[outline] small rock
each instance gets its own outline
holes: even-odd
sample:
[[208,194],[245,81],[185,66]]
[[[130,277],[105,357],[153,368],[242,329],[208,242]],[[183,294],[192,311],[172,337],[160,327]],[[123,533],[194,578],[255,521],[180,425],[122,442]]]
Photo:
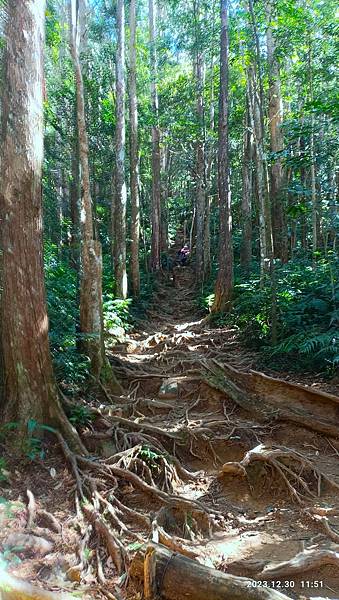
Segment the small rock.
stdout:
[[50,553],[53,549],[54,543],[41,537],[30,534],[22,533],[12,533],[4,540],[3,545],[4,548],[13,552],[23,554],[27,556],[44,556]]
[[177,398],[178,394],[178,384],[176,380],[172,379],[168,379],[163,381],[160,388],[159,393],[159,398],[170,399],[172,399]]

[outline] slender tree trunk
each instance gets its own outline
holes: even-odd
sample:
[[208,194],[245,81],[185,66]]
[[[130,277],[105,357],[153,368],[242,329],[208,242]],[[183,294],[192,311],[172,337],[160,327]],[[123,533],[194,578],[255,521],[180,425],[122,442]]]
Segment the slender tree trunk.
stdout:
[[220,4],[221,20],[220,49],[220,83],[219,116],[218,161],[218,178],[220,225],[219,254],[219,268],[215,291],[215,297],[212,309],[214,313],[226,311],[230,308],[233,289],[233,259],[232,236],[231,197],[230,193],[229,170],[228,113],[228,100],[229,96],[228,83],[228,52],[229,48],[228,35],[228,0],[221,0]]
[[[206,204],[205,217],[204,240],[204,276],[206,280],[209,277],[211,272],[211,241],[210,224],[211,218],[212,190],[213,176],[212,178],[213,169],[213,165],[215,157],[215,150],[213,136],[215,125],[215,109],[214,104],[215,100],[214,85],[214,47],[211,51],[210,80],[210,132],[210,139],[206,172]],[[213,37],[215,22],[215,1],[213,0],[212,7],[212,17],[213,21],[212,34]]]
[[126,207],[127,197],[125,177],[125,72],[125,17],[124,0],[117,0],[117,36],[118,40],[117,44],[116,63],[116,161],[115,184],[116,197],[115,202],[115,231],[114,235],[115,243],[115,265],[116,295],[120,298],[127,298],[126,246]]
[[140,292],[139,253],[140,223],[139,175],[139,160],[138,137],[138,115],[136,77],[136,30],[137,26],[136,17],[136,0],[130,0],[130,10],[129,21],[130,29],[129,56],[130,60],[129,69],[129,98],[130,120],[130,184],[131,206],[131,268],[132,288],[133,296],[137,297]]
[[[301,239],[301,246],[303,250],[307,251],[308,245],[307,224],[308,226],[307,220],[307,216],[304,212],[300,217]],[[306,168],[303,164],[300,168],[300,180],[303,190],[303,200],[306,204],[307,200],[306,196],[307,182]],[[305,140],[302,135],[299,142],[301,158],[303,160],[304,155],[305,151]]]
[[262,71],[262,66],[259,35],[254,11],[253,0],[248,0],[249,11],[255,46],[255,65],[249,68],[249,81],[252,89],[250,94],[249,92],[251,121],[255,140],[255,150],[256,172],[257,191],[259,203],[259,224],[261,276],[261,283],[264,284],[264,274],[271,272],[270,263],[273,259],[274,254],[273,245],[273,239],[268,173],[265,158],[264,138],[265,134],[264,113],[264,95]]
[[261,277],[262,284],[264,280],[264,275],[270,271],[270,262],[273,258],[273,242],[271,218],[270,208],[267,188],[266,183],[264,157],[264,133],[262,127],[260,100],[260,94],[257,88],[257,83],[253,67],[248,68],[248,81],[249,89],[248,93],[249,101],[249,111],[251,126],[254,138],[254,158],[256,170],[256,177],[258,204],[259,222],[260,257]]
[[152,136],[152,231],[151,254],[150,266],[152,271],[156,271],[160,269],[161,219],[161,203],[160,154],[160,132],[158,118],[158,102],[157,79],[156,26],[156,8],[157,10],[156,0],[149,0],[149,25],[150,47],[151,88],[152,110],[153,117]]
[[[311,166],[310,169],[311,191],[312,213],[312,240],[313,262],[314,268],[316,264],[316,254],[319,245],[318,226],[318,211],[317,200],[316,177],[315,149],[314,142],[314,127],[315,123],[313,114],[312,113],[311,120],[310,149]],[[309,82],[309,99],[312,103],[314,94],[313,87],[313,42],[310,34],[308,58]]]
[[249,100],[247,96],[246,101],[246,108],[244,124],[243,158],[242,167],[242,203],[241,207],[242,215],[242,239],[240,255],[240,260],[242,268],[249,273],[250,270],[252,254],[252,136],[250,127],[249,104]]
[[310,141],[311,163],[310,171],[311,187],[312,214],[312,244],[313,256],[314,262],[316,257],[316,253],[318,249],[319,242],[318,235],[318,211],[317,200],[316,177],[315,155],[314,142],[314,117],[312,114],[311,121],[311,134]]
[[172,161],[168,145],[167,144],[163,150],[163,185],[161,209],[161,252],[167,253],[169,244],[168,223],[169,218],[168,209],[168,201],[170,193],[171,177],[171,165]]
[[[268,23],[266,35],[269,79],[269,118],[270,140],[270,149],[275,155],[283,150],[284,143],[282,129],[281,130],[283,110],[281,94],[280,77],[278,60],[276,54],[276,42],[272,26],[273,12],[273,7],[272,0],[266,3],[266,12]],[[285,204],[283,194],[283,182],[284,178],[282,161],[280,157],[273,157],[270,171],[270,193],[272,212],[272,220],[275,257],[280,259],[285,263],[288,259],[288,242],[286,221],[285,214]]]
[[53,375],[48,336],[48,326],[43,269],[42,224],[42,200],[41,195],[43,148],[43,63],[45,4],[44,0],[17,0],[8,4],[8,12],[5,30],[4,72],[1,105],[2,109],[0,195],[1,243],[1,320],[0,343],[1,386],[0,391],[1,417],[3,422],[14,421],[20,424],[20,436],[27,434],[27,424],[31,419],[40,423],[51,422],[60,428],[74,448],[80,451],[85,451],[75,431],[66,418],[61,408]]
[[70,46],[74,69],[76,84],[77,108],[77,119],[81,173],[82,196],[81,201],[81,221],[82,229],[81,258],[80,307],[80,330],[82,338],[82,349],[89,356],[91,364],[91,374],[97,380],[104,380],[114,388],[120,391],[120,387],[116,381],[105,354],[103,335],[102,292],[102,260],[101,245],[99,241],[94,239],[92,204],[90,189],[89,158],[88,140],[86,127],[84,97],[83,80],[78,51],[79,36],[77,2],[71,0],[70,37]]
[[196,143],[196,280],[199,285],[202,285],[204,281],[204,246],[206,198],[205,163],[204,116],[204,64],[201,49],[201,31],[199,9],[197,5],[197,0],[193,0],[193,7],[195,26],[195,44],[196,48],[195,63],[196,101],[196,106],[198,126],[198,137]]

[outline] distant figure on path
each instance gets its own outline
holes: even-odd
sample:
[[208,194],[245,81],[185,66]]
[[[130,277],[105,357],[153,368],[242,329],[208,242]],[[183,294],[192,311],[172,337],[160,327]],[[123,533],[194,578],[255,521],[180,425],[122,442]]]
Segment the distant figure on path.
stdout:
[[190,254],[190,250],[188,244],[185,244],[182,249],[178,252],[178,261],[181,266],[184,266],[187,262]]

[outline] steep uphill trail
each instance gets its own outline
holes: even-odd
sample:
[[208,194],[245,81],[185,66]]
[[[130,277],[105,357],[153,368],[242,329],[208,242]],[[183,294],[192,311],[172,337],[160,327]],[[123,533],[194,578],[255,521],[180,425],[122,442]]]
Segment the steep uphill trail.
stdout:
[[165,518],[161,525],[169,539],[159,536],[162,543],[180,551],[190,552],[170,538],[188,539],[186,544],[195,558],[207,564],[217,566],[226,572],[274,582],[290,597],[317,597],[322,585],[328,598],[339,596],[338,562],[331,552],[337,557],[339,537],[339,471],[337,441],[338,397],[276,379],[251,371],[251,356],[240,351],[233,330],[223,331],[212,329],[195,308],[194,272],[191,267],[176,268],[174,282],[167,278],[158,288],[145,331],[135,334],[130,342],[113,357],[113,363],[133,399],[132,407],[121,407],[125,417],[136,419],[142,430],[152,434],[152,429],[167,442],[166,447],[188,471],[200,471],[201,475],[188,482],[174,482],[175,494],[197,500],[218,514],[219,522],[206,533],[201,523],[196,522],[196,531],[188,533],[187,522],[177,515]]
[[[12,519],[0,511],[2,545],[7,555],[9,534],[29,535],[31,546],[41,544],[29,559],[19,552],[21,563],[11,572],[53,590],[79,594],[85,598],[189,600],[237,600],[278,600],[284,598],[339,598],[339,473],[337,424],[338,397],[252,372],[253,358],[239,348],[235,331],[214,329],[195,307],[196,292],[193,268],[184,267],[161,276],[145,323],[123,344],[110,348],[109,355],[125,390],[124,396],[112,397],[103,386],[100,401],[94,394],[78,400],[77,413],[90,414],[92,419],[78,426],[89,456],[75,456],[60,435],[57,440],[64,457],[51,454],[31,474],[11,487],[12,499],[21,490],[20,503],[11,501]],[[48,485],[40,480],[44,471]],[[25,598],[40,597],[34,593]]]

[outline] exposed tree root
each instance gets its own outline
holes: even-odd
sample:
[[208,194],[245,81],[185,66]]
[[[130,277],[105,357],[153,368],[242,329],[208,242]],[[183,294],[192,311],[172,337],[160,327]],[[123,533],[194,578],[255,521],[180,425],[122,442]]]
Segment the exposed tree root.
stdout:
[[83,511],[87,519],[94,527],[99,536],[103,539],[108,552],[111,557],[119,575],[122,573],[125,558],[126,558],[123,546],[117,539],[99,512],[100,511],[89,504],[85,503],[83,506]]
[[[270,467],[275,473],[279,475],[291,496],[295,500],[301,505],[307,497],[315,497],[321,495],[322,487],[322,481],[338,491],[339,485],[319,470],[312,461],[301,454],[288,448],[280,447],[265,447],[262,443],[256,447],[245,454],[244,458],[239,463],[228,463],[224,464],[220,472],[221,476],[225,474],[231,474],[249,478],[249,467],[255,463],[263,463],[266,467]],[[311,485],[316,486],[316,493],[311,490]]]
[[320,567],[327,565],[339,566],[339,547],[335,550],[319,549],[305,550],[289,560],[279,563],[269,563],[264,568],[256,577],[258,579],[273,579],[281,577],[287,577],[299,574],[303,574],[310,571],[314,571]]
[[[335,416],[339,402],[339,398],[330,394],[313,390],[300,385],[269,377],[261,373],[253,371],[249,373],[237,370],[231,364],[223,364],[215,359],[205,360],[200,361],[202,365],[206,370],[207,376],[201,375],[202,380],[206,385],[223,392],[237,404],[244,409],[254,415],[259,419],[293,422],[306,428],[326,435],[330,437],[339,437],[339,427],[335,425]],[[324,419],[318,415],[320,406],[329,416],[333,414],[333,418]]]
[[43,509],[38,509],[35,498],[33,494],[29,489],[26,492],[28,498],[27,513],[27,523],[26,525],[27,529],[31,529],[34,527],[35,531],[38,528],[35,526],[36,520],[40,525],[41,523],[47,526],[47,528],[55,533],[61,533],[61,526],[57,519],[53,515],[47,511]]
[[306,513],[319,527],[324,534],[331,539],[334,543],[339,544],[339,534],[334,531],[331,527],[328,519],[327,516],[318,515],[313,513],[313,515],[310,511],[306,511]]

